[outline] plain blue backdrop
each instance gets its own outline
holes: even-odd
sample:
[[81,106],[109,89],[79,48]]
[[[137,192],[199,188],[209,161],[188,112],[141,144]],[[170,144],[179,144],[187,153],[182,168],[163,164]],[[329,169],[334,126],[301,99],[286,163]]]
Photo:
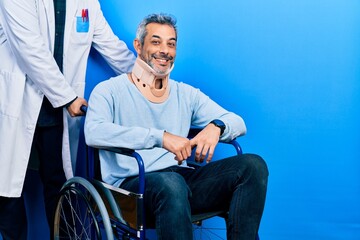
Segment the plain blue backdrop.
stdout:
[[[267,200],[260,230],[261,240],[360,240],[360,68],[360,2],[356,0],[278,0],[268,1],[262,0],[184,1],[133,1],[101,0],[103,11],[115,33],[131,47],[137,25],[145,15],[155,12],[171,13],[178,18],[178,44],[176,64],[170,77],[196,86],[226,108],[243,116],[248,128],[247,135],[239,139],[244,151],[258,153],[267,161],[270,172]],[[95,84],[114,75],[97,53],[92,52],[88,72],[87,97]],[[39,214],[31,214],[30,239],[41,239],[38,232],[47,233],[42,210]],[[39,199],[30,198],[27,204],[39,206]],[[222,226],[222,221],[218,219],[206,224]],[[34,224],[43,221],[42,227]]]

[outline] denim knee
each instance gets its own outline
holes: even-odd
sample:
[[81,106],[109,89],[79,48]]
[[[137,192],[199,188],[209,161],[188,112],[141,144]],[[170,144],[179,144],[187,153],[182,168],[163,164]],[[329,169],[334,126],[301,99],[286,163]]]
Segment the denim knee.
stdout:
[[247,166],[249,172],[251,172],[252,179],[257,180],[258,183],[266,186],[269,173],[267,165],[263,158],[261,156],[254,154],[244,154],[239,156],[243,159],[242,160],[244,164],[244,161]]
[[173,172],[161,172],[154,178],[152,183],[148,182],[147,185],[147,191],[153,192],[149,194],[155,194],[155,198],[160,202],[167,205],[167,207],[172,207],[172,208],[181,210],[188,204],[191,193],[188,186],[185,181],[183,177],[177,173]]

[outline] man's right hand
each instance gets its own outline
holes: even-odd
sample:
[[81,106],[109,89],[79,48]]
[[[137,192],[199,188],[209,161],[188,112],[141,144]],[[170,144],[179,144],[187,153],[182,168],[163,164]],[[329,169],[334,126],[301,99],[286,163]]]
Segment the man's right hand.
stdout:
[[70,104],[71,105],[67,107],[67,111],[68,111],[71,117],[82,116],[86,114],[80,109],[82,105],[88,106],[86,105],[88,105],[86,100],[84,98],[78,97],[75,101]]
[[164,132],[163,141],[163,148],[175,154],[176,155],[175,160],[177,160],[179,164],[180,165],[182,161],[186,160],[187,158],[191,156],[191,149],[190,140],[187,138],[182,137],[174,135],[168,132]]

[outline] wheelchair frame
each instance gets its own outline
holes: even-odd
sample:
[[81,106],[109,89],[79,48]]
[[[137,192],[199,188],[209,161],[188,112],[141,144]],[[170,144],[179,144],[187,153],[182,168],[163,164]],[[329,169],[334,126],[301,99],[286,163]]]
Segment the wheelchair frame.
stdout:
[[[87,158],[88,170],[88,179],[80,177],[74,177],[68,180],[61,189],[60,195],[56,210],[54,224],[54,239],[63,239],[62,233],[66,235],[66,239],[103,239],[104,235],[108,240],[117,239],[135,239],[146,240],[145,232],[146,228],[145,223],[145,214],[143,206],[145,187],[145,170],[143,161],[141,157],[136,151],[131,149],[110,147],[101,149],[133,157],[137,162],[139,169],[139,189],[138,193],[129,192],[123,189],[112,186],[96,179],[99,175],[99,159],[94,159],[95,151],[101,150],[88,147],[88,154]],[[227,213],[223,211],[219,211],[209,213],[196,215],[192,215],[192,222],[197,225],[201,225],[201,221],[215,216],[219,216],[226,218]],[[242,154],[242,148],[235,139],[229,142],[222,142],[233,145],[238,155]],[[119,205],[119,202],[126,202],[122,205],[132,206],[130,208],[134,213],[130,213],[122,210]],[[189,138],[194,136],[202,129],[190,129]]]

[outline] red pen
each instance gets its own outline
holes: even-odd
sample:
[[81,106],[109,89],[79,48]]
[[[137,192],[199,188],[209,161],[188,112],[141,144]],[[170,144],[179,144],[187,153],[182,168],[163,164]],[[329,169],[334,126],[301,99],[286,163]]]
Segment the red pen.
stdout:
[[82,21],[84,22],[86,19],[86,14],[85,9],[82,9]]

